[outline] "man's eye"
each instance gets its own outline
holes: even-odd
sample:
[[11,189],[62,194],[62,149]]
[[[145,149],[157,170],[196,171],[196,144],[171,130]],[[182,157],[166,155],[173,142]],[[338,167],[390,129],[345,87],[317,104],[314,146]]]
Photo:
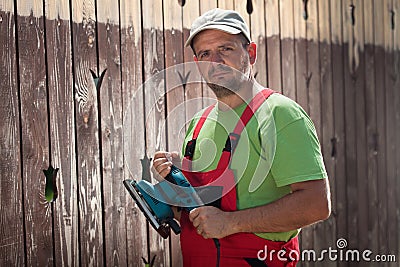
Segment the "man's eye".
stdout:
[[207,52],[202,52],[199,54],[199,58],[202,59],[204,59],[208,57],[209,53]]
[[222,50],[225,51],[229,51],[234,50],[230,47],[222,47]]
[[232,47],[221,47],[220,50],[221,53],[226,54],[232,51],[233,50]]

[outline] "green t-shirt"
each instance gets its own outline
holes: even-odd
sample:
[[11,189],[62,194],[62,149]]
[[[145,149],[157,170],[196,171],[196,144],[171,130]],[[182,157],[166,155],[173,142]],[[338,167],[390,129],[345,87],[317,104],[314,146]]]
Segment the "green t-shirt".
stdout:
[[[233,155],[230,167],[235,174],[237,194],[237,210],[268,204],[290,193],[290,184],[309,180],[322,179],[327,177],[322,155],[315,128],[310,118],[298,104],[281,94],[273,94],[258,109],[243,131],[236,149]],[[192,167],[193,171],[207,172],[216,168],[229,133],[232,132],[246,106],[246,102],[237,108],[225,111],[220,110],[217,106],[212,110],[202,128],[198,137],[193,159]],[[298,234],[300,229],[288,232],[272,233],[255,233],[261,237],[276,241],[286,241]],[[195,126],[204,110],[198,113],[191,122],[187,131],[184,144],[191,140]]]

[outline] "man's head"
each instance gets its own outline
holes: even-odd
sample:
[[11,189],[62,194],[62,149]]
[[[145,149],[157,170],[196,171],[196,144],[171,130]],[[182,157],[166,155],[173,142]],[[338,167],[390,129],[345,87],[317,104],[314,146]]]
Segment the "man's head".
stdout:
[[243,19],[238,12],[231,10],[225,10],[217,8],[208,11],[193,21],[190,32],[190,35],[185,44],[185,46],[192,46],[192,42],[194,37],[200,32],[204,30],[211,29],[218,30],[235,35],[241,33],[247,40],[249,44],[251,42],[250,33],[248,27]]
[[245,81],[252,80],[251,65],[255,64],[256,56],[256,45],[251,41],[248,28],[242,17],[236,11],[218,9],[214,9],[205,13],[194,21],[191,28],[190,35],[185,46],[191,45],[194,53],[194,60],[198,62],[199,68],[205,80],[218,97],[232,94],[240,89]]

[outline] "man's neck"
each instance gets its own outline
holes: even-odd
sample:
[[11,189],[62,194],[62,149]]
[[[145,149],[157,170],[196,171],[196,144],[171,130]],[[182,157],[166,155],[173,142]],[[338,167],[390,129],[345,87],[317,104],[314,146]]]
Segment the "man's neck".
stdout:
[[219,109],[223,110],[236,108],[243,104],[244,102],[248,101],[253,98],[253,97],[262,86],[259,84],[254,80],[252,81],[247,83],[237,92],[233,94],[218,98],[218,102],[222,104],[218,105]]

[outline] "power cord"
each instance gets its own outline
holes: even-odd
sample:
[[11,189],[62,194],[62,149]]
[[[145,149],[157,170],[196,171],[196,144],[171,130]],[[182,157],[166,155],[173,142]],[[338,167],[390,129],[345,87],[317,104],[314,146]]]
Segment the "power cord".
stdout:
[[214,238],[213,239],[214,243],[216,247],[217,251],[216,267],[219,267],[220,261],[220,243],[218,239]]

